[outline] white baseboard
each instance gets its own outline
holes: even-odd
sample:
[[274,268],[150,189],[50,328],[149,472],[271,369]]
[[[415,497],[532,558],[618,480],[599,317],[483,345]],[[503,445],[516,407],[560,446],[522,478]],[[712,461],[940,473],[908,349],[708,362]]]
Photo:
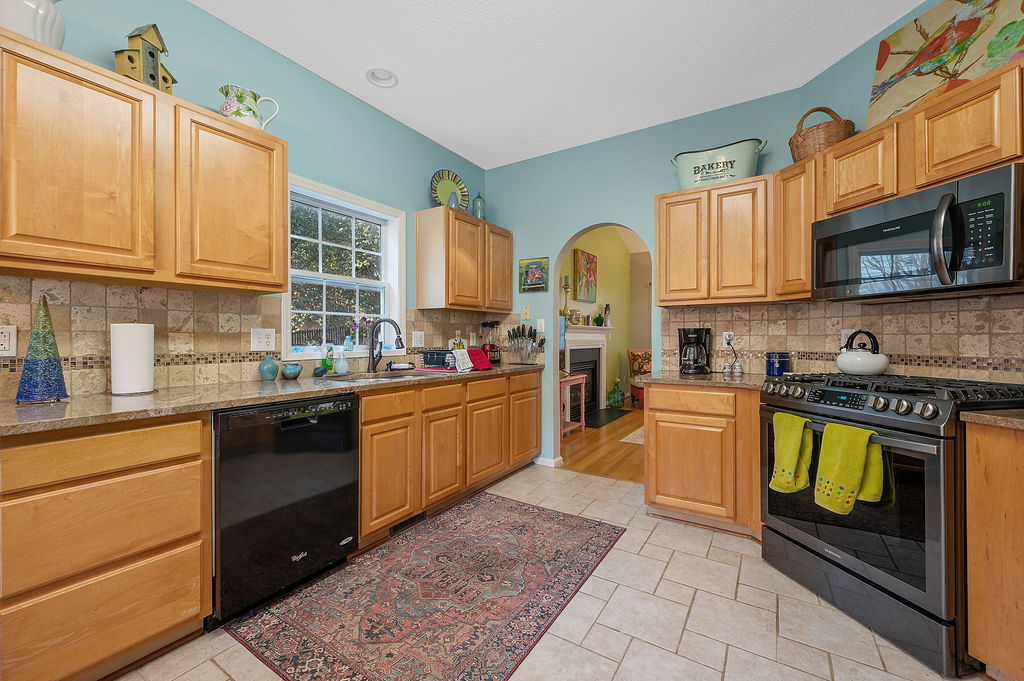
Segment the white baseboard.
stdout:
[[562,466],[563,460],[561,456],[554,459],[541,456],[538,456],[533,459],[534,464],[550,467],[558,468]]

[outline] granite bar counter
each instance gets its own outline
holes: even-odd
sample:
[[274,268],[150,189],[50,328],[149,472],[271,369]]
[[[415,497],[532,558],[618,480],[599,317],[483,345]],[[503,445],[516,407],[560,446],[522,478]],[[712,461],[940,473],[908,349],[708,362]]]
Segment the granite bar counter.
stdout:
[[743,374],[737,377],[729,376],[720,373],[700,374],[681,374],[676,371],[658,371],[638,376],[637,379],[645,384],[657,384],[698,387],[741,388],[759,390],[765,379],[765,374]]
[[965,422],[1018,430],[1024,430],[1024,409],[1006,409],[1004,410],[978,411],[961,412],[960,419]]
[[104,394],[74,396],[61,402],[34,404],[16,404],[12,401],[0,402],[0,437],[94,425],[265,404],[348,393],[394,390],[402,388],[500,377],[540,372],[543,365],[529,365],[505,366],[491,370],[458,374],[434,372],[403,372],[403,378],[354,380],[337,380],[311,377],[270,382],[257,381],[188,386],[162,389],[150,394],[134,396],[119,396]]

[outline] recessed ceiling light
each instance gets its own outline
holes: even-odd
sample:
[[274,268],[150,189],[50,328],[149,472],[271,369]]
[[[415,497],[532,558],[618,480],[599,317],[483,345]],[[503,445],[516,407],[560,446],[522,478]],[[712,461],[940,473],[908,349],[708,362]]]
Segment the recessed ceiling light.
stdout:
[[369,82],[379,87],[386,88],[395,87],[398,83],[398,79],[396,75],[389,70],[382,68],[371,68],[366,73],[366,77]]

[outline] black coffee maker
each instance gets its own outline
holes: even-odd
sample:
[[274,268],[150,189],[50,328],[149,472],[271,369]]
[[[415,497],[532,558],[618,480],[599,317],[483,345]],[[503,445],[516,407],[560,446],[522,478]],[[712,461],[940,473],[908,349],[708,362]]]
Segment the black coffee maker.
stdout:
[[679,350],[679,370],[681,374],[703,374],[710,373],[711,329],[707,328],[679,328],[678,332]]

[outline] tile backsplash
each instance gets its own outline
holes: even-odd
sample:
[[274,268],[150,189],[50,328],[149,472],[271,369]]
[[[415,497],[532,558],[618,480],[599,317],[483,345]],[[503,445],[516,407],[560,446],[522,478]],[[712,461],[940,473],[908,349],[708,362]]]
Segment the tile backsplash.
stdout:
[[[14,399],[39,295],[47,295],[58,348],[61,354],[67,389],[71,395],[110,392],[109,324],[115,323],[152,323],[155,329],[155,387],[161,388],[203,384],[258,380],[258,362],[269,353],[281,359],[281,302],[279,296],[177,290],[87,282],[40,279],[0,275],[0,325],[18,326],[17,357],[0,357],[0,400]],[[426,311],[407,309],[405,344],[411,345],[412,331],[424,331],[426,347],[445,347],[458,328],[469,342],[471,333],[478,334],[478,343],[484,343],[481,322],[492,319],[500,321],[499,338],[506,338],[505,329],[519,323],[519,315],[501,315],[444,310]],[[249,351],[251,328],[274,328],[277,332],[276,352]],[[365,370],[366,358],[349,360],[352,370]],[[410,356],[386,358],[401,361],[417,361],[419,356],[410,349]],[[306,361],[303,372],[307,375],[318,362]]]
[[713,329],[713,371],[733,356],[730,350],[720,348],[722,331],[732,330],[736,335],[736,348],[747,373],[764,373],[764,354],[769,351],[790,351],[795,371],[836,371],[834,362],[840,348],[843,330],[868,330],[878,337],[882,351],[890,357],[890,373],[1024,383],[1024,294],[968,296],[956,299],[881,303],[798,302],[721,306],[693,306],[663,309],[662,317],[662,370],[678,370],[677,328],[695,326]]

